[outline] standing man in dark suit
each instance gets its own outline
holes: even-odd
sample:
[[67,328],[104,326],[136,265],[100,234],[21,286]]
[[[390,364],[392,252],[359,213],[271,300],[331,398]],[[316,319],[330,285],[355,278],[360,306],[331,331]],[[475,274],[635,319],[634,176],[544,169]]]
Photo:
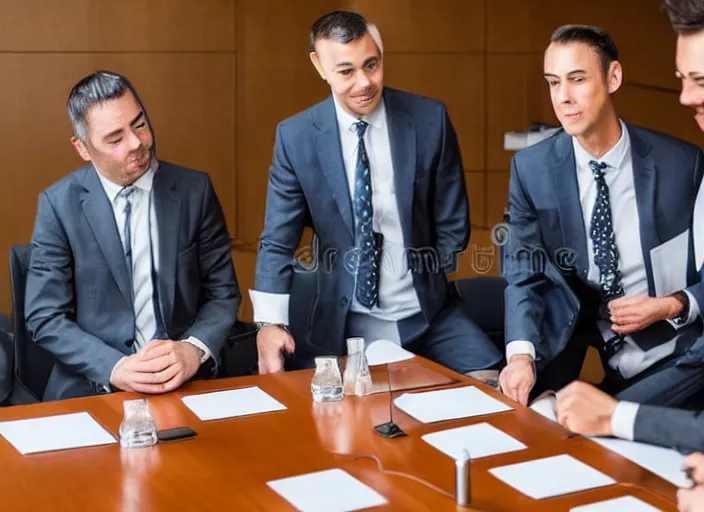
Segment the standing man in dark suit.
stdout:
[[702,152],[696,147],[667,135],[631,126],[618,119],[611,97],[622,84],[622,70],[614,42],[601,28],[583,26],[563,26],[556,30],[545,53],[544,72],[556,114],[564,129],[549,139],[516,154],[512,160],[509,199],[510,231],[508,244],[504,248],[506,281],[506,331],[508,364],[501,374],[501,386],[507,395],[526,404],[530,391],[558,390],[578,377],[588,344],[598,348],[606,374],[602,388],[621,399],[665,405],[681,404],[704,387],[704,341],[697,341],[701,332],[699,278],[694,260],[690,231],[695,195],[702,178]]
[[150,393],[173,391],[196,374],[203,365],[215,370],[221,347],[234,324],[240,299],[224,216],[208,175],[156,160],[153,135],[147,112],[129,80],[112,72],[98,72],[85,77],[72,88],[68,101],[68,112],[74,131],[72,142],[81,157],[89,163],[40,193],[27,281],[25,316],[33,340],[57,358],[44,395],[45,400],[69,398],[113,389]]
[[261,326],[257,339],[260,373],[282,371],[284,353],[292,353],[296,346],[287,331],[289,295],[294,268],[294,253],[301,239],[305,221],[309,218],[319,241],[320,253],[325,254],[317,274],[317,297],[310,325],[312,343],[334,353],[343,354],[345,336],[363,336],[368,342],[383,338],[394,341],[457,371],[496,383],[502,354],[449,296],[446,273],[454,270],[457,254],[465,250],[471,232],[461,156],[456,136],[443,102],[383,87],[383,48],[378,30],[357,13],[336,10],[315,21],[310,36],[310,58],[321,77],[331,86],[332,96],[278,125],[272,166],[270,170],[265,225],[259,244],[255,290],[251,291],[255,319]]
[[[704,412],[667,408],[651,405],[619,401],[590,385],[582,382],[576,382],[558,393],[557,405],[558,421],[575,432],[587,435],[617,436],[625,439],[659,445],[684,451],[704,451]],[[672,26],[677,34],[676,71],[681,83],[680,103],[693,109],[698,126],[704,132],[704,1],[678,0],[666,0],[665,4]],[[680,511],[704,512],[704,455],[697,453],[687,458],[686,465],[693,467],[692,477],[696,486],[692,489],[681,489],[678,493]],[[693,227],[696,266],[701,269],[704,256],[704,185],[699,190],[694,210]],[[704,354],[699,352],[700,362]]]

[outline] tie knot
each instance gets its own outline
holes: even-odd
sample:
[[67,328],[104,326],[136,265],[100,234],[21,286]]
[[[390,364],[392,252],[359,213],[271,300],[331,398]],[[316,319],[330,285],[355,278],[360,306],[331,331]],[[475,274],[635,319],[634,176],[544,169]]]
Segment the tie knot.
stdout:
[[600,162],[593,160],[589,161],[589,166],[595,177],[602,177],[604,174],[604,170],[609,166],[604,162]]
[[358,137],[362,138],[369,124],[365,121],[361,120],[353,124],[357,133]]
[[134,186],[126,186],[122,188],[118,194],[118,197],[122,197],[123,198],[127,201],[129,201],[131,197],[134,193],[136,191],[136,187]]

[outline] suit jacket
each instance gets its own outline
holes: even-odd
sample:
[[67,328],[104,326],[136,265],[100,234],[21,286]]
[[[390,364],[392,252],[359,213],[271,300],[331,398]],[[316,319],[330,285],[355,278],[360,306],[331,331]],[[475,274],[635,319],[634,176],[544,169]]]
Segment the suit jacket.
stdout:
[[[256,272],[256,291],[289,294],[294,268],[293,258],[306,224],[313,225],[319,243],[317,273],[317,296],[309,321],[313,344],[344,354],[344,328],[354,289],[354,274],[345,268],[345,254],[354,247],[354,216],[342,154],[333,96],[283,122],[277,128],[273,161],[269,177],[265,225],[260,241]],[[394,181],[404,240],[410,257],[425,257],[431,261],[430,265],[420,265],[412,275],[422,312],[407,322],[399,322],[402,340],[407,341],[421,334],[445,303],[447,288],[446,272],[452,270],[457,253],[465,250],[470,235],[468,205],[462,162],[457,139],[444,104],[438,101],[385,87],[383,95],[386,108],[394,173]]]
[[634,440],[641,442],[672,448],[684,453],[689,453],[697,451],[704,451],[704,414],[700,411],[695,411],[662,407],[649,405],[640,405],[636,417],[634,427]]
[[[579,195],[574,152],[571,137],[562,130],[552,137],[518,153],[512,158],[508,212],[510,217],[508,236],[503,248],[505,277],[508,283],[505,294],[506,310],[511,312],[505,319],[506,341],[527,340],[534,343],[540,364],[546,364],[562,350],[572,335],[583,305],[581,299],[584,295],[575,291],[579,288],[593,291],[598,299],[598,289],[587,283],[588,269],[587,238]],[[656,296],[655,280],[651,258],[651,250],[679,236],[685,237],[686,284],[695,297],[701,296],[699,277],[695,267],[690,228],[695,196],[704,171],[701,151],[693,145],[663,134],[627,125],[630,136],[636,200],[638,209],[643,257],[646,269],[649,295]],[[646,352],[663,340],[662,336],[674,330],[667,322],[658,322],[650,328],[651,336],[634,335],[634,339]],[[700,327],[698,322],[683,329],[689,335],[680,337],[688,342],[693,340]]]
[[[50,376],[44,398],[50,400],[91,394],[103,386],[108,387],[112,369],[121,358],[132,353],[135,327],[130,277],[112,208],[94,167],[90,164],[64,178],[40,194],[27,279],[25,313],[28,329],[34,341],[54,355],[57,361]],[[231,256],[231,245],[222,210],[207,174],[161,162],[153,183],[153,198],[159,236],[159,257],[158,288],[162,318],[170,338],[176,340],[194,336],[207,345],[216,359],[235,321],[240,297]]]

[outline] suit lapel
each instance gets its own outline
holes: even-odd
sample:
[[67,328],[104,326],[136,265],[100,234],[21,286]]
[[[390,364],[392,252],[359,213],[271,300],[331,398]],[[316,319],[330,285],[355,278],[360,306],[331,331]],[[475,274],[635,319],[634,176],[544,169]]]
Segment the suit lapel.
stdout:
[[635,192],[639,221],[641,241],[648,282],[649,293],[654,296],[654,284],[650,252],[652,248],[656,247],[662,243],[655,218],[656,207],[655,202],[657,182],[655,165],[650,151],[651,147],[650,143],[631,127],[627,126],[630,139]]
[[158,283],[159,299],[162,317],[165,322],[164,328],[168,326],[173,309],[179,240],[179,236],[181,216],[181,199],[177,192],[176,185],[168,171],[168,164],[160,162],[159,170],[154,174],[153,191],[154,210],[156,218],[159,246],[159,262]]
[[396,100],[393,90],[385,89],[384,97],[390,144],[397,203],[404,239],[407,245],[412,244],[412,212],[416,167],[417,150],[416,145],[416,131],[413,121],[406,113],[402,106]]
[[84,191],[82,198],[82,207],[88,223],[110,269],[117,285],[128,305],[132,308],[132,287],[124,253],[124,248],[121,241],[115,220],[113,209],[98,176],[96,168],[91,164],[85,168],[85,176],[83,181]]
[[354,239],[354,224],[349,187],[343,160],[337,118],[335,110],[334,101],[331,96],[319,106],[316,112],[315,123],[319,130],[315,140],[316,149],[322,170],[350,236]]
[[587,242],[586,233],[578,186],[574,153],[571,137],[563,132],[555,138],[550,171],[554,187],[555,196],[558,200],[558,207],[563,241],[566,247],[576,252],[576,259],[574,263],[578,272],[584,276],[584,272],[588,272],[589,265],[587,253]]

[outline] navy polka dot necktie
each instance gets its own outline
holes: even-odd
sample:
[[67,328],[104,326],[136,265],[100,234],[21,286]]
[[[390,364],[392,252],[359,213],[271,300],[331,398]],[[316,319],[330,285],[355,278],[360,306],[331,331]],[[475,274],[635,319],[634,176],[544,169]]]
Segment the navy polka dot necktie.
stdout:
[[[609,189],[604,176],[604,170],[609,166],[605,163],[592,160],[589,165],[596,183],[597,193],[592,214],[590,234],[593,245],[594,261],[599,270],[599,281],[603,305],[613,299],[624,296],[624,291],[621,282],[622,275],[618,268],[619,253],[615,240],[609,194]],[[616,334],[605,341],[604,349],[607,360],[619,351],[624,344],[624,335]]]
[[368,157],[363,136],[369,124],[364,121],[358,121],[354,125],[359,139],[354,190],[355,234],[355,243],[358,256],[356,274],[355,296],[358,302],[365,307],[370,309],[378,303],[378,283],[379,273],[373,228],[372,184]]

